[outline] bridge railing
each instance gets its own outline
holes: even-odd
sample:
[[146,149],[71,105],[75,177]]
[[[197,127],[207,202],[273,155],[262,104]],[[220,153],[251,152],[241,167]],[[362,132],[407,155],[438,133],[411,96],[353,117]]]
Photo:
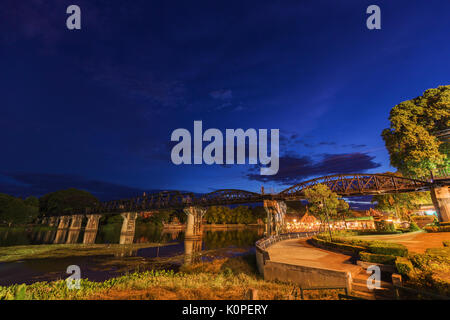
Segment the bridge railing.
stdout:
[[305,232],[289,233],[271,236],[271,237],[261,239],[256,242],[255,245],[263,250],[278,242],[291,239],[306,238],[311,237],[319,233],[318,231],[316,232]]

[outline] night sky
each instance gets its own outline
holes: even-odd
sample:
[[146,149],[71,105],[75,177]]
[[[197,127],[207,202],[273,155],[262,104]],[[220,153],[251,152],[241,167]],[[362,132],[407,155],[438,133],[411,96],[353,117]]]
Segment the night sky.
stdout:
[[[0,131],[1,135],[0,192],[18,196],[39,195],[69,187],[89,190],[103,200],[127,197],[146,190],[184,190],[204,192],[225,188],[259,191],[263,184],[268,191],[280,191],[299,181],[329,174],[396,171],[389,164],[389,158],[380,134],[387,127],[389,110],[397,104],[422,94],[426,89],[450,83],[450,0],[394,1],[300,1],[166,1],[2,0],[0,6]],[[194,120],[202,120],[204,129],[280,129],[280,170],[276,176],[261,176],[256,165],[213,166],[203,165],[173,165],[170,159],[172,130],[185,128],[192,132]],[[72,4],[80,5],[82,15],[82,30],[69,31],[66,27],[66,7]],[[373,3],[381,7],[382,30],[366,29],[366,8]]]

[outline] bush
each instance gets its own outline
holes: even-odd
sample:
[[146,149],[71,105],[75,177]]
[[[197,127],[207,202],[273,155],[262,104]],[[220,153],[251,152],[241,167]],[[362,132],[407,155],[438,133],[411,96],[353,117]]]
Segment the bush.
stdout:
[[[333,236],[332,238],[332,242],[335,243],[341,243],[353,246],[368,247],[371,242],[372,241],[367,241],[363,240],[346,238],[346,237]],[[316,238],[329,242],[331,242],[329,235],[324,233],[325,234],[320,234],[315,237]]]
[[430,233],[441,232],[450,232],[450,225],[444,225],[440,224],[439,226],[432,225],[428,225],[424,227],[424,229],[425,231]]
[[404,257],[397,257],[395,261],[395,265],[396,267],[398,272],[403,275],[408,276],[413,269],[413,266],[411,262],[408,258]]
[[[395,234],[399,234],[403,232],[403,229],[399,228],[397,230],[393,231],[386,231],[368,230],[364,230],[358,231],[358,234],[356,235],[384,235]],[[407,231],[409,231],[408,229]]]
[[448,239],[447,241],[443,241],[444,248],[445,247],[450,247],[450,242]]
[[421,230],[415,222],[411,222],[409,227],[409,231],[412,232]]
[[376,254],[389,255],[405,257],[408,253],[408,249],[403,245],[394,243],[382,242],[377,242],[373,241],[369,246],[369,251],[372,253]]
[[395,232],[396,230],[394,225],[392,222],[388,222],[383,220],[379,221],[376,221],[375,224],[377,231],[384,232]]
[[383,264],[394,265],[396,260],[396,257],[391,255],[375,254],[374,254],[367,252],[360,252],[360,257],[362,261],[370,262],[374,263]]
[[339,251],[350,252],[353,254],[358,254],[362,251],[366,250],[366,248],[364,247],[353,245],[343,243],[331,242],[315,237],[312,237],[312,242],[320,246],[324,246],[331,249],[335,249]]

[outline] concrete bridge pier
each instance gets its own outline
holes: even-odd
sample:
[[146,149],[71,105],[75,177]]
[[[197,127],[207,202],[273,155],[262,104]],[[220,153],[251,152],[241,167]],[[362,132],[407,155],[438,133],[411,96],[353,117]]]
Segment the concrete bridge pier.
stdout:
[[83,215],[73,215],[71,218],[71,222],[70,226],[66,243],[68,244],[72,244],[77,243],[78,238],[81,230],[81,227],[83,219]]
[[58,222],[58,217],[54,216],[50,217],[49,217],[47,221],[48,221],[48,225],[52,227],[56,226],[57,225],[59,221]]
[[440,222],[450,222],[450,186],[443,186],[439,187],[432,188],[430,192],[433,203]]
[[285,229],[285,216],[287,208],[285,201],[269,200],[264,200],[264,207],[266,211],[267,215],[266,232],[266,236],[269,236],[282,233]]
[[202,227],[202,221],[203,217],[207,210],[206,208],[191,206],[185,208],[184,211],[187,216],[185,235],[185,239],[197,239],[202,237],[203,228]]
[[123,213],[120,215],[124,218],[120,237],[120,244],[132,244],[134,239],[137,214],[136,212],[126,212],[128,213]]
[[59,222],[58,227],[54,241],[54,244],[60,244],[65,242],[66,237],[68,230],[70,220],[70,216],[62,216],[59,218]]
[[53,236],[55,233],[55,231],[53,230],[50,230],[46,231],[43,241],[44,244],[48,244],[52,242],[51,239],[52,241]]
[[100,217],[101,219],[101,215],[97,214],[91,214],[87,215],[88,219],[84,234],[83,240],[83,244],[94,244],[98,230],[99,222]]

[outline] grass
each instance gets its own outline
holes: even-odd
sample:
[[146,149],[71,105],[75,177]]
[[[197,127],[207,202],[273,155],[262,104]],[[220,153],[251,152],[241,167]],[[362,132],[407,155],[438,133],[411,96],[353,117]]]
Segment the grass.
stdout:
[[128,245],[112,244],[91,244],[87,245],[83,244],[62,244],[40,245],[26,245],[18,246],[0,247],[0,262],[10,262],[29,259],[61,258],[76,256],[108,255],[122,252],[123,251],[150,247],[154,247],[168,244],[148,243],[146,244],[132,244]]
[[[299,288],[292,284],[266,281],[259,275],[256,269],[255,254],[238,257],[218,259],[210,262],[202,262],[182,267],[180,272],[168,271],[150,271],[128,274],[102,282],[93,282],[86,280],[81,280],[81,290],[69,290],[64,280],[52,282],[40,282],[29,285],[15,285],[7,287],[0,287],[0,299],[36,299],[40,300],[55,299],[59,300],[70,299],[106,300],[135,299],[168,300],[184,299],[189,300],[207,300],[225,299],[236,300],[249,299],[250,288],[258,290],[258,298],[264,300],[268,299],[272,300],[293,299],[299,296]],[[323,299],[330,300],[338,298],[339,290],[321,290],[319,291],[305,291],[305,299]]]

